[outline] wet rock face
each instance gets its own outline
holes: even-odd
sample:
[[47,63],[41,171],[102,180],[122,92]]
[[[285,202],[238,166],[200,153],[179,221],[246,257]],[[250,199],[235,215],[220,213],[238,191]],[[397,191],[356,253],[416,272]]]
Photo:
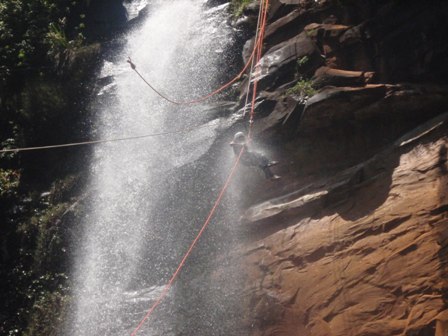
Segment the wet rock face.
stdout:
[[[440,39],[447,34],[448,4],[442,1],[421,2],[417,1],[301,1],[279,0],[272,6],[258,77],[260,81],[253,126],[254,144],[263,148],[281,163],[272,169],[283,178],[272,184],[243,168],[240,173],[245,175],[241,221],[246,241],[241,247],[247,271],[246,296],[246,319],[252,330],[251,335],[263,336],[280,335],[366,335],[445,335],[448,329],[447,283],[448,220],[447,175],[448,87],[446,83],[448,44]],[[253,40],[247,40],[242,56],[247,58],[253,45]]]
[[[413,133],[365,164],[309,187],[304,193],[270,201],[246,212],[247,225],[260,234],[264,229],[265,237],[251,244],[246,250],[253,313],[252,318],[257,323],[253,335],[423,335],[422,330],[434,330],[436,320],[441,329],[446,317],[446,269],[448,189],[446,157],[448,139],[445,135],[448,128],[445,119],[427,125]],[[272,226],[277,226],[277,231],[271,235]]]
[[[448,102],[446,98],[448,93],[448,88],[429,86],[401,85],[380,85],[367,85],[361,88],[351,87],[326,87],[309,99],[305,106],[305,112],[300,127],[307,132],[312,132],[314,128],[322,128],[331,127],[336,121],[353,120],[358,123],[362,123],[369,119],[384,114],[395,114],[398,120],[417,118],[424,112],[430,117],[436,111],[438,112],[443,110]],[[389,108],[393,105],[393,109]]]
[[[426,6],[415,2],[406,7],[400,2],[374,2],[366,0],[358,2],[324,1],[314,2],[300,1],[294,6],[279,3],[266,30],[265,52],[261,60],[258,75],[260,92],[257,106],[259,110],[256,117],[262,120],[262,132],[269,130],[269,134],[258,136],[271,137],[273,128],[289,137],[303,127],[299,125],[300,115],[304,109],[308,111],[308,118],[316,105],[320,112],[330,106],[329,115],[339,109],[345,117],[357,108],[370,109],[370,116],[375,115],[381,108],[386,115],[391,110],[398,109],[409,116],[417,117],[413,110],[420,110],[417,114],[429,113],[428,118],[439,112],[440,104],[434,109],[430,106],[433,98],[440,103],[446,103],[440,95],[444,88],[448,64],[445,60],[448,56],[448,46],[439,39],[447,29],[441,19],[448,19],[448,5],[437,0]],[[300,107],[292,108],[296,113],[274,117],[265,111],[266,106],[275,116],[279,108],[283,114],[285,102],[295,95],[287,93],[300,80],[309,81],[313,88],[321,91],[306,105],[301,97]],[[253,46],[253,38],[246,42],[242,57],[247,60]],[[245,95],[247,82],[243,82],[241,100]],[[315,120],[315,124],[334,122],[322,119]],[[415,42],[425,35],[425,43]],[[356,117],[350,123],[358,123]],[[285,14],[278,17],[276,12]],[[381,84],[378,88],[372,84]],[[409,82],[418,85],[413,87]],[[400,86],[387,86],[391,84]]]
[[323,62],[319,51],[315,43],[304,33],[302,33],[289,40],[279,44],[272,48],[264,55],[260,61],[260,74],[259,78],[261,88],[265,88],[274,86],[278,86],[294,79],[294,72],[298,59],[305,58],[307,59],[306,66],[302,71],[304,73],[313,73]]

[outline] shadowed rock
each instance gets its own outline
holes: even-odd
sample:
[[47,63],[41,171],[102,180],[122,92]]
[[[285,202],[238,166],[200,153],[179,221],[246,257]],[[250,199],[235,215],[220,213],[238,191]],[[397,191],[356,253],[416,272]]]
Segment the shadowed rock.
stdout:
[[[295,335],[323,336],[372,335],[443,336],[448,328],[448,257],[447,214],[448,210],[447,123],[448,89],[446,85],[447,67],[447,45],[443,38],[446,34],[447,6],[445,2],[366,0],[351,1],[323,0],[319,1],[279,0],[280,4],[267,27],[259,77],[261,89],[256,97],[255,122],[252,128],[254,139],[271,151],[279,162],[276,169],[283,179],[273,186],[242,170],[244,195],[241,218],[247,242],[241,249],[244,254],[247,268],[246,298],[248,303],[246,319],[251,328],[250,336]],[[319,91],[310,98],[301,101],[291,89],[299,80]],[[253,46],[253,40],[248,40],[242,56],[247,59]]]
[[259,81],[260,88],[278,86],[294,79],[294,71],[297,65],[297,61],[301,58],[307,57],[305,63],[301,68],[302,74],[313,73],[322,64],[323,60],[320,53],[315,44],[304,32],[297,36],[272,48],[264,55],[260,61],[260,70],[259,74],[255,74]]
[[336,88],[332,87],[325,88],[308,100],[300,126],[304,131],[314,128],[329,127],[335,120],[350,119],[360,122],[376,115],[393,113],[403,115],[404,118],[414,117],[424,113],[428,115],[445,107],[447,103],[447,88],[434,86],[406,85],[367,85],[361,88],[347,87]]
[[[446,288],[446,280],[439,275],[446,271],[446,264],[439,257],[439,253],[446,248],[447,240],[441,245],[440,237],[446,237],[446,199],[439,199],[439,187],[446,188],[444,175],[440,175],[439,147],[446,146],[447,116],[443,115],[400,139],[388,150],[350,171],[352,177],[340,175],[340,182],[317,190],[310,186],[294,195],[262,204],[249,210],[245,216],[246,220],[259,220],[264,217],[263,226],[257,225],[258,238],[263,229],[271,232],[269,236],[244,248],[248,269],[247,288],[252,298],[251,316],[255,323],[252,335],[295,335],[298,329],[309,335],[348,335],[356,328],[356,335],[422,335],[423,330],[433,330],[436,320],[439,334],[445,329],[446,313],[443,292]],[[279,221],[286,222],[278,213],[288,211],[291,215],[290,225],[274,233],[268,230]],[[331,188],[340,188],[344,184],[346,191],[330,202],[323,201],[332,193]],[[372,171],[359,178],[359,170],[383,167],[383,173]],[[382,187],[385,191],[379,204],[374,197]],[[304,209],[298,213],[297,208],[314,207],[311,214]],[[390,175],[389,182],[383,177],[384,173]],[[360,206],[365,211],[360,217]]]
[[325,86],[362,86],[369,83],[373,82],[374,73],[372,72],[350,71],[338,69],[334,69],[327,67],[320,67],[315,73],[313,77],[313,87],[317,89],[321,88]]

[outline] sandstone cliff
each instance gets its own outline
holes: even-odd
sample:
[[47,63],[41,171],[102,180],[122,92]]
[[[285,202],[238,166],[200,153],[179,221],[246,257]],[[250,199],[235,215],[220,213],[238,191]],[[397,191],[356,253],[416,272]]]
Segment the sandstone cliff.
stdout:
[[[275,171],[284,177],[277,183],[263,181],[259,176],[249,177],[242,220],[247,240],[241,247],[247,276],[245,295],[247,300],[246,321],[253,335],[438,335],[446,335],[448,331],[447,288],[447,149],[448,89],[446,82],[448,49],[445,42],[448,5],[441,1],[335,1],[277,0],[271,2],[270,19],[267,29],[260,81],[261,90],[257,99],[255,136],[281,163]],[[257,3],[252,3],[245,12],[246,17],[236,22],[239,27],[250,26]],[[253,39],[245,44],[243,55],[246,59]]]
[[[210,231],[177,285],[176,304],[167,315],[176,325],[179,334],[260,336],[283,335],[371,335],[444,336],[448,331],[447,288],[447,189],[448,49],[446,41],[448,4],[442,0],[271,0],[254,126],[255,142],[281,163],[274,170],[283,178],[277,182],[266,181],[257,172],[241,166],[235,189],[245,190],[241,202],[241,223],[218,226]],[[46,276],[60,267],[65,271],[69,257],[57,253],[54,246],[67,248],[69,256],[74,252],[70,244],[79,229],[73,229],[86,203],[78,194],[75,177],[54,184],[50,193],[36,194],[38,213],[30,222],[30,240],[9,238],[14,248],[3,245],[3,259],[14,263],[21,258],[37,257],[36,273],[17,268],[4,286],[11,293],[20,288],[18,298],[28,297],[18,315],[14,311],[23,303],[5,300],[6,313],[2,313],[0,330],[31,330],[28,334],[60,334],[52,324],[54,319],[64,315],[69,296],[64,289],[50,293],[53,287],[68,280]],[[229,151],[228,139],[241,125],[232,116],[210,151],[193,164],[181,169],[182,183],[173,178],[173,195],[179,188],[194,192],[172,216],[182,219],[188,210],[203,202],[199,181],[207,186],[207,192],[218,188],[215,176],[203,177],[222,151]],[[122,1],[114,1],[111,13],[96,10],[87,17],[93,39],[104,40],[122,30],[124,22]],[[244,59],[248,58],[259,3],[254,0],[234,24],[242,37],[249,37],[241,51]],[[222,237],[237,230],[241,228],[245,240],[234,254],[237,263],[222,256],[228,244]],[[190,226],[175,232],[180,249],[190,243]],[[239,265],[241,254],[245,273],[245,288],[242,296],[238,293],[240,282]],[[229,106],[220,105],[214,118],[225,118],[232,113]],[[34,251],[35,237],[39,238],[36,253],[20,249],[16,241]],[[150,6],[127,26],[139,25]],[[246,304],[243,312],[232,308],[241,303],[241,296]],[[210,6],[224,4],[226,0],[208,0]],[[241,314],[246,328],[236,326]],[[168,261],[173,270],[177,267],[178,259]],[[245,91],[244,81],[241,85],[241,107]],[[94,5],[105,6],[111,3],[99,0]],[[18,321],[4,322],[11,314]],[[221,269],[215,269],[215,259],[221,263]],[[122,43],[115,41],[109,47],[114,48]],[[227,210],[234,212],[234,200]],[[114,25],[106,20],[115,17]],[[151,271],[144,277],[151,280]]]

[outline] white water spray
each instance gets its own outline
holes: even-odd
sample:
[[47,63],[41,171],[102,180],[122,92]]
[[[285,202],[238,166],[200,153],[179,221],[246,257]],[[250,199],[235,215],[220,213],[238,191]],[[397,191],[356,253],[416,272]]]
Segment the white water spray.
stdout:
[[[128,36],[125,48],[109,62],[105,62],[101,77],[110,79],[110,83],[101,90],[95,105],[97,115],[95,135],[99,138],[114,138],[160,132],[206,124],[211,127],[203,127],[189,133],[100,146],[95,149],[90,178],[91,209],[85,217],[83,234],[79,240],[79,249],[75,263],[75,307],[65,334],[82,336],[107,335],[126,335],[144,315],[144,311],[172,271],[172,266],[184,251],[184,241],[191,238],[181,230],[189,230],[188,226],[181,226],[183,217],[188,224],[201,219],[200,215],[208,205],[188,204],[189,192],[194,192],[196,198],[205,197],[207,185],[199,187],[203,180],[200,176],[192,182],[191,191],[185,190],[179,195],[178,186],[168,179],[177,178],[187,189],[192,169],[186,179],[176,173],[177,169],[190,165],[208,151],[215,139],[219,120],[202,113],[196,108],[174,107],[151,92],[129,68],[125,61],[128,55],[161,91],[178,100],[194,98],[211,90],[216,83],[217,65],[231,38],[231,32],[225,22],[225,11],[221,8],[205,11],[203,1],[187,0],[161,0],[151,2],[149,17],[143,25]],[[169,322],[157,327],[146,328],[145,334],[177,334]],[[189,207],[192,214],[175,213]],[[184,203],[181,207],[175,203]]]

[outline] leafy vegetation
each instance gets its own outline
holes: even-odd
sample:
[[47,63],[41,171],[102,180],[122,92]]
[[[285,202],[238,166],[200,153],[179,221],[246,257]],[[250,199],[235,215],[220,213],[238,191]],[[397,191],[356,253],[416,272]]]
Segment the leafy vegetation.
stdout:
[[304,103],[317,92],[313,87],[311,79],[309,79],[303,75],[303,71],[306,67],[310,59],[307,55],[297,58],[295,70],[296,71],[295,78],[299,78],[298,79],[294,86],[290,88],[286,91],[286,95],[292,95],[297,96],[302,103]]
[[[85,31],[86,11],[91,2],[87,0],[0,0],[0,148],[12,148],[43,143],[69,140],[78,119],[83,106],[81,100],[89,89],[87,80],[90,75],[88,63],[95,51],[86,46]],[[0,153],[0,259],[0,280],[2,308],[0,312],[0,335],[57,335],[58,319],[62,319],[69,300],[69,284],[64,261],[67,238],[63,236],[61,226],[73,200],[66,198],[75,184],[73,176],[66,177],[67,168],[58,168],[69,154],[58,153],[57,158],[46,152],[34,154]],[[54,175],[50,178],[45,178],[49,171]],[[50,196],[43,196],[48,189]],[[55,178],[60,180],[51,186]]]
[[67,284],[67,276],[64,274],[48,274],[44,275],[35,280],[29,288],[31,292],[35,297],[34,303],[31,309],[28,326],[23,335],[25,336],[40,335],[56,336],[60,335],[60,329],[66,315],[68,307],[70,303],[69,288]]
[[[37,275],[27,270],[19,266],[14,269],[16,282],[15,286],[19,292],[15,294],[25,299],[25,304],[21,306],[17,312],[16,321],[23,323],[10,326],[5,335],[25,335],[29,336],[34,335],[60,335],[60,328],[70,302],[68,279],[64,273],[56,273],[48,272],[43,275]],[[21,326],[26,324],[26,328]]]
[[17,170],[7,169],[0,169],[0,199],[10,197],[14,195],[16,195],[19,183],[20,174]]
[[[28,120],[37,119],[35,125],[44,124],[46,119],[39,121],[41,109],[29,105],[29,95],[31,87],[37,88],[40,84],[49,79],[53,81],[58,77],[58,67],[62,59],[67,56],[67,52],[81,48],[85,39],[82,32],[85,26],[83,13],[86,8],[86,1],[74,0],[1,0],[0,5],[0,66],[0,126],[1,142],[6,138],[11,138],[17,144],[24,144],[27,130],[23,115],[28,114]],[[52,91],[52,100],[65,98]],[[45,96],[38,99],[45,104]],[[48,106],[52,106],[52,102],[48,102]],[[0,167],[3,165],[0,157]],[[27,110],[27,106],[33,110]]]
[[0,4],[0,43],[3,47],[0,50],[0,88],[5,88],[12,76],[25,73],[37,73],[41,71],[45,71],[45,67],[51,65],[46,55],[50,52],[52,53],[59,52],[71,46],[75,47],[80,45],[84,39],[82,33],[84,16],[79,12],[85,7],[84,3],[79,1],[59,0],[3,0]]
[[286,92],[287,95],[294,95],[298,96],[300,101],[305,102],[316,93],[316,90],[312,87],[312,83],[311,80],[309,80],[301,78],[297,82],[293,87],[289,88]]
[[305,56],[301,57],[297,60],[297,64],[298,68],[299,68],[307,64],[309,60],[309,58],[306,54]]
[[246,7],[253,1],[251,0],[232,0],[231,3],[231,9],[234,16],[237,17],[241,15]]
[[26,200],[15,200],[19,208],[19,217],[12,222],[13,226],[8,234],[10,239],[9,244],[14,244],[13,238],[20,238],[20,248],[9,256],[10,268],[0,269],[2,276],[0,283],[3,290],[11,293],[3,298],[4,307],[15,312],[5,321],[0,321],[0,333],[6,335],[58,335],[59,328],[70,303],[70,282],[68,278],[65,257],[67,250],[67,240],[63,238],[67,214],[71,212],[71,204],[69,195],[73,192],[77,180],[75,176],[69,176],[63,180],[56,181],[49,192],[42,194],[31,192]]

